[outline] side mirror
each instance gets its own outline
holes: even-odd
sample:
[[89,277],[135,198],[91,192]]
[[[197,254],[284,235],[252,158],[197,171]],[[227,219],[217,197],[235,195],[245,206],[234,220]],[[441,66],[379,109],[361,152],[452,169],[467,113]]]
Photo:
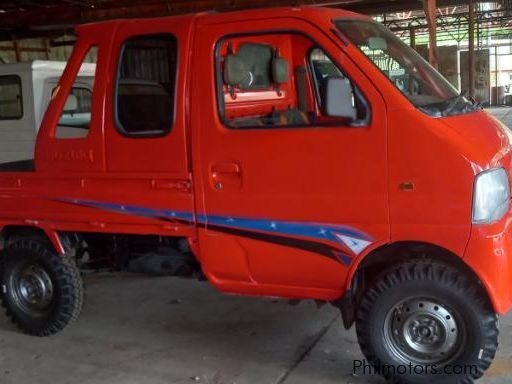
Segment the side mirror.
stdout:
[[78,100],[75,94],[70,94],[67,99],[64,108],[64,112],[75,112],[78,108]]
[[344,78],[327,78],[326,89],[324,100],[324,112],[327,116],[334,117],[345,118],[351,120],[356,120],[357,112],[354,106],[353,93],[352,85],[348,79]]

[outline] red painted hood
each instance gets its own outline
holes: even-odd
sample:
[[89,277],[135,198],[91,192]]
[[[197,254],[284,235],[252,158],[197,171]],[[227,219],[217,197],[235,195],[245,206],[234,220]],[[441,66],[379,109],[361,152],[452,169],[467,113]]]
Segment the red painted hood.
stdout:
[[498,120],[485,111],[480,111],[469,114],[453,116],[440,119],[439,120],[450,129],[445,132],[448,137],[468,159],[472,163],[479,168],[475,171],[481,171],[490,168],[502,165],[503,158],[512,152],[512,134],[511,130]]

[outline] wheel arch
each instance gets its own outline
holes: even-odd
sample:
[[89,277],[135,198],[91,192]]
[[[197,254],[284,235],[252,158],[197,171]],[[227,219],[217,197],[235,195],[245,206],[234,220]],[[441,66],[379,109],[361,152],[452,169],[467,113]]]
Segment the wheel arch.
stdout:
[[52,245],[55,251],[61,255],[65,253],[65,249],[57,232],[44,228],[36,226],[10,225],[5,225],[0,230],[0,241],[3,247],[4,247],[17,240],[30,238],[45,241]]
[[393,243],[386,244],[371,251],[360,260],[358,264],[354,266],[347,281],[346,293],[339,301],[335,303],[340,309],[342,313],[344,324],[347,329],[351,327],[355,319],[355,315],[363,293],[382,272],[394,266],[407,261],[427,259],[444,263],[462,272],[472,281],[478,286],[489,302],[492,307],[492,301],[489,293],[484,283],[473,269],[458,256],[449,250],[431,243],[414,241],[402,241]]

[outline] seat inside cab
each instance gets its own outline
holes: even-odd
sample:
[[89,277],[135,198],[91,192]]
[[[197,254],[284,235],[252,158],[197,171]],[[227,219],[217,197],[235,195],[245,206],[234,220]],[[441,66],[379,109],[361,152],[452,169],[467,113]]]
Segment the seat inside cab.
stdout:
[[218,64],[219,78],[222,83],[221,110],[225,124],[232,128],[267,128],[349,124],[348,120],[356,120],[364,117],[366,113],[364,105],[360,104],[358,97],[353,97],[353,118],[342,121],[338,118],[330,118],[323,113],[322,98],[325,92],[325,84],[329,78],[345,78],[344,74],[329,58],[322,49],[307,37],[292,33],[280,33],[264,35],[237,37],[224,40],[221,45]]

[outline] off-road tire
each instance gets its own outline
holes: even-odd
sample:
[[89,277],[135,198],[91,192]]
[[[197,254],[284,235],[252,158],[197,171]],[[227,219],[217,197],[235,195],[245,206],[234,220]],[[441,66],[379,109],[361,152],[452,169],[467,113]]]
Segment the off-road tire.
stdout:
[[[458,270],[438,262],[425,260],[408,262],[385,271],[378,277],[364,295],[357,313],[356,327],[357,335],[362,352],[371,366],[389,382],[396,384],[469,384],[481,377],[491,364],[498,346],[498,319],[481,286]],[[442,303],[456,314],[458,325],[465,330],[467,336],[461,344],[461,350],[454,354],[449,368],[464,367],[463,372],[448,374],[444,371],[442,360],[435,373],[431,371],[418,374],[409,371],[400,373],[382,370],[382,366],[391,365],[397,367],[405,364],[389,344],[389,335],[402,334],[392,327],[391,332],[386,333],[389,313],[398,313],[398,322],[405,320],[399,317],[404,313],[395,309],[404,299],[408,304],[411,297],[426,298]],[[407,308],[407,312],[412,310]],[[457,333],[457,337],[462,337]]]
[[[83,282],[78,268],[73,260],[68,255],[59,255],[48,242],[32,239],[21,239],[10,244],[2,253],[0,257],[0,281],[2,304],[8,317],[25,333],[36,336],[49,336],[59,332],[78,318],[82,308],[84,296]],[[18,286],[20,280],[13,277],[19,275],[15,272],[24,269],[35,268],[42,275],[51,287],[51,292],[47,294],[47,301],[43,307],[32,310],[27,310],[28,305],[20,300],[19,291],[13,288]]]

